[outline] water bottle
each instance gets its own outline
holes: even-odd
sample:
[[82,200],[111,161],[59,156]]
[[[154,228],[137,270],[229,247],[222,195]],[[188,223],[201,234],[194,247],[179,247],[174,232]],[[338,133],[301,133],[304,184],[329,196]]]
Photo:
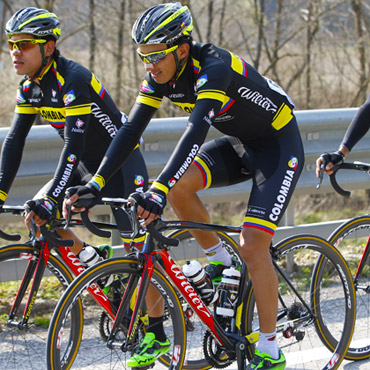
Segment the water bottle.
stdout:
[[89,246],[86,246],[80,251],[79,256],[79,260],[84,264],[89,267],[93,265],[102,260],[102,258],[97,252],[94,247],[87,245]]
[[216,309],[216,314],[223,317],[234,317],[234,308],[236,301],[238,293],[240,282],[241,273],[235,267],[231,266],[231,267],[224,270],[223,269],[222,278],[218,288],[219,294],[218,301]]
[[216,291],[210,278],[206,273],[201,264],[198,261],[195,260],[191,261],[187,261],[185,265],[182,268],[183,273],[188,279],[194,288],[201,297],[205,304],[207,305],[216,301],[218,297],[218,293]]

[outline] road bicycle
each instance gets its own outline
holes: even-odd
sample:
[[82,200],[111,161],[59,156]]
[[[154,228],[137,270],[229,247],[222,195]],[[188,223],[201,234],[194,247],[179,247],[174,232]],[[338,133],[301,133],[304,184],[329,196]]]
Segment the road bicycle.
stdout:
[[[183,273],[181,268],[169,254],[170,250],[178,248],[178,240],[164,235],[165,230],[178,229],[213,231],[223,231],[229,233],[240,233],[241,228],[232,226],[207,224],[184,221],[170,221],[159,220],[148,225],[143,251],[133,249],[126,257],[109,259],[93,266],[76,278],[63,294],[52,316],[47,342],[47,361],[49,370],[69,369],[74,366],[63,367],[65,356],[74,356],[78,369],[88,369],[90,364],[94,364],[94,369],[113,369],[117,365],[102,355],[108,349],[112,357],[120,359],[120,369],[129,368],[125,362],[135,352],[147,330],[145,323],[153,308],[161,304],[164,314],[164,327],[171,344],[169,352],[160,359],[170,369],[180,370],[190,365],[195,369],[223,368],[236,361],[238,369],[246,369],[246,360],[252,357],[259,334],[259,325],[252,286],[245,264],[241,261],[240,269],[241,277],[239,289],[226,300],[234,312],[231,316],[219,315],[217,309],[218,299],[208,305],[202,299],[200,294]],[[338,369],[348,347],[353,331],[355,316],[355,293],[349,269],[344,259],[335,247],[322,238],[311,235],[295,235],[271,247],[271,255],[279,280],[279,309],[277,319],[278,342],[287,357],[287,369]],[[101,316],[101,309],[84,301],[88,296],[85,292],[100,279],[113,274],[115,278],[110,291],[105,297],[108,302],[114,300],[114,291],[122,292],[116,315],[104,314],[105,320],[104,331],[107,338],[104,344],[101,340],[101,333],[90,323],[97,322]],[[107,204],[123,207],[130,217],[134,226],[137,221],[135,203],[122,199],[102,198]],[[158,300],[149,308],[144,302],[149,283],[157,289]],[[80,300],[86,310],[85,321],[76,322],[72,314],[75,306]],[[326,258],[325,269],[315,269],[315,263],[321,254]],[[325,338],[329,335],[337,340],[334,350]],[[218,289],[219,296],[223,295],[221,282]]]
[[[328,239],[328,241],[338,248],[346,259],[350,267],[356,293],[357,308],[355,328],[351,343],[346,355],[346,359],[357,360],[370,358],[370,262],[369,258],[370,252],[370,214],[355,217],[346,221],[332,232]],[[349,197],[351,192],[342,188],[337,181],[336,175],[339,170],[355,170],[370,173],[370,164],[362,162],[345,162],[334,168],[334,172],[330,177],[330,181],[335,191],[344,196]],[[318,259],[318,270],[326,265],[323,258]],[[331,346],[336,346],[336,341],[328,336]]]
[[[39,240],[36,236],[36,229],[31,229],[30,238],[27,242],[8,245],[0,247],[0,369],[46,369],[45,350],[45,345],[50,317],[62,293],[75,277],[82,273],[86,269],[70,250],[71,241],[59,240],[53,234],[54,230],[65,227],[68,222],[68,227],[85,227],[87,213],[83,213],[80,219],[54,219],[48,227],[41,228],[42,236]],[[188,251],[193,258],[200,260],[205,256],[188,231],[182,230],[175,235],[187,244]],[[112,312],[115,308],[106,301],[100,288],[97,284],[89,289],[90,300],[94,300],[100,308],[101,312]],[[117,224],[99,222],[88,219],[90,227],[95,227],[94,231],[99,236],[109,238],[111,235],[109,230],[117,230]],[[0,212],[16,215],[21,215],[24,211],[24,206],[3,206]],[[224,233],[219,233],[219,237],[227,244],[230,251],[237,246],[233,239]],[[0,238],[7,240],[19,241],[21,236],[17,234],[8,234],[0,229]],[[82,305],[78,302],[72,313],[78,320],[82,320]],[[64,362],[67,367],[73,355],[65,357]],[[104,315],[96,325],[104,327]],[[180,254],[175,258],[186,258]],[[101,328],[103,339],[105,334]]]

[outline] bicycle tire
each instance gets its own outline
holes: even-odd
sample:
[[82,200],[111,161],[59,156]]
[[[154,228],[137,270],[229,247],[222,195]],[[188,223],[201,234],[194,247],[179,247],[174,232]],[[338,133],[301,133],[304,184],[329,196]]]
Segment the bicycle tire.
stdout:
[[[67,367],[63,367],[63,358],[66,352],[77,361],[76,365],[79,369],[93,365],[95,369],[107,369],[119,367],[125,369],[127,368],[126,362],[133,352],[122,352],[119,343],[118,348],[108,349],[101,335],[99,321],[101,316],[102,308],[91,299],[86,291],[89,286],[103,277],[114,275],[116,280],[112,285],[112,290],[125,289],[126,276],[135,276],[139,279],[141,275],[136,258],[126,258],[113,258],[96,264],[77,277],[67,289],[60,300],[53,314],[47,340],[47,370],[67,370],[73,367],[73,363],[69,363]],[[166,305],[164,325],[167,336],[171,342],[170,352],[164,355],[162,361],[169,363],[172,358],[176,358],[174,369],[181,370],[186,350],[186,335],[184,327],[185,323],[181,306],[175,290],[159,269],[154,268],[151,282],[157,287]],[[69,313],[77,299],[81,299],[84,303],[84,320],[77,330],[80,334],[76,343],[70,343],[70,335],[64,342],[64,333],[71,330],[71,323],[69,319]],[[126,324],[130,322],[131,317],[127,317],[128,321],[123,320],[119,333],[122,344],[125,339]],[[148,328],[139,329],[135,343],[136,347],[141,343],[142,335]],[[144,318],[137,325],[147,325]],[[111,301],[112,306],[118,303]],[[131,351],[135,351],[135,345]]]
[[[312,235],[295,235],[280,242],[273,248],[273,254],[276,258],[276,264],[285,271],[289,279],[313,313],[312,320],[305,320],[308,310],[299,300],[288,284],[284,283],[279,272],[279,290],[280,294],[278,316],[281,315],[277,323],[277,336],[278,344],[285,355],[288,369],[338,369],[346,353],[353,332],[355,317],[355,294],[349,269],[342,255],[329,243],[325,239]],[[258,316],[255,306],[253,287],[250,281],[247,291],[247,298],[246,319],[248,323],[248,334],[259,328]],[[316,267],[316,262],[319,255],[324,255],[327,261],[325,278],[322,273],[318,274]],[[329,332],[337,340],[337,344],[334,348],[327,343],[322,332]],[[320,346],[321,341],[325,346]]]
[[[368,260],[364,270],[357,276],[357,281],[355,286],[356,296],[356,322],[354,332],[351,343],[347,351],[345,358],[351,360],[360,360],[370,358],[370,295],[367,290],[370,286],[370,269]],[[328,241],[338,248],[340,252],[344,255],[349,266],[354,279],[364,248],[363,244],[368,242],[370,231],[370,215],[363,215],[349,220],[341,225],[329,236]],[[323,334],[327,342],[334,347],[336,344],[335,338],[324,332]],[[317,262],[317,268],[319,271],[326,265],[322,257]]]
[[[27,263],[31,258],[36,259],[32,246],[25,244],[15,244],[0,247],[0,288],[1,293],[0,314],[0,368],[17,370],[35,368],[46,368],[45,349],[45,343],[47,336],[47,329],[49,320],[60,295],[73,280],[71,273],[63,262],[55,254],[50,254],[44,274],[41,281],[37,296],[35,297],[29,319],[30,328],[26,329],[7,325],[8,317],[21,281],[26,270]],[[24,305],[28,297],[28,289],[14,318],[13,322],[21,322],[23,317]]]
[[[187,316],[186,312],[189,307],[185,301],[182,300],[187,332],[187,349],[183,368],[191,370],[206,370],[212,367],[206,359],[204,355],[203,346],[203,341],[207,332],[206,328],[196,315],[189,317]],[[168,252],[181,268],[183,263],[189,259],[193,260],[196,259],[204,266],[208,264],[208,260],[199,244],[196,241],[191,234],[189,230],[176,230],[168,235],[169,237],[179,239],[180,243],[179,247],[173,248]],[[241,263],[241,259],[238,252],[238,244],[231,236],[224,232],[217,232],[217,235],[226,247],[230,255],[235,256]],[[213,311],[211,307],[208,308]]]

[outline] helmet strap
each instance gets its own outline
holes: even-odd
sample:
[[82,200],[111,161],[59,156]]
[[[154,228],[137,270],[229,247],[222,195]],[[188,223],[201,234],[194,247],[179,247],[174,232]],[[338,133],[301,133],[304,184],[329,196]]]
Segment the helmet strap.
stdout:
[[50,55],[49,57],[45,57],[44,46],[43,44],[39,44],[40,49],[42,58],[42,62],[41,66],[34,76],[30,77],[33,80],[38,79],[36,78],[40,77],[41,73],[47,64],[50,58]]
[[175,88],[175,82],[177,79],[184,65],[186,58],[184,58],[180,60],[177,54],[175,49],[172,53],[174,54],[175,61],[176,65],[176,70],[175,74],[172,79],[173,83],[172,82],[172,87]]

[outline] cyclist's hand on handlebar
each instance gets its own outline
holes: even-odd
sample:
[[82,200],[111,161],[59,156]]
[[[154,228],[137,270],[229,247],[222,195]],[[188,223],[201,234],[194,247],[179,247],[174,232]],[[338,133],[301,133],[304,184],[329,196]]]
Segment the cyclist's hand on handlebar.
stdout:
[[161,191],[154,189],[152,189],[144,193],[137,192],[130,195],[130,198],[133,198],[138,204],[137,215],[144,219],[143,226],[147,226],[151,222],[157,218],[162,214],[167,201],[165,194]]
[[44,224],[49,221],[57,210],[57,203],[52,199],[46,196],[40,199],[30,200],[25,203],[26,216],[25,221],[28,227],[32,219],[36,226],[40,226]]
[[344,158],[344,154],[340,151],[338,149],[338,151],[330,153],[324,153],[317,159],[316,164],[316,175],[319,179],[322,175],[322,171],[323,171],[329,175],[330,175],[334,172],[333,169],[334,167],[343,163]]
[[72,206],[72,212],[81,212],[85,210],[94,206],[98,202],[99,198],[99,193],[98,189],[94,186],[89,183],[88,184],[79,186],[71,187],[67,189],[65,195],[65,199],[63,203],[63,217],[68,218],[68,206]]

